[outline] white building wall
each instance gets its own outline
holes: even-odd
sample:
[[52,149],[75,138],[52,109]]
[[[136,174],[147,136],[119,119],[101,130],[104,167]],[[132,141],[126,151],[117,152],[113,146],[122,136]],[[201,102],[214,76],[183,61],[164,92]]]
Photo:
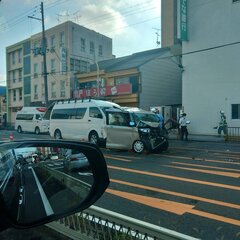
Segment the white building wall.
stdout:
[[228,126],[236,126],[240,127],[240,120],[235,120],[231,119],[231,104],[240,104],[240,79],[239,81],[240,71],[239,63],[240,57],[240,44],[237,44],[190,54],[184,55],[186,53],[203,49],[212,48],[226,44],[238,42],[240,38],[239,24],[240,20],[240,2],[233,4],[232,1],[220,0],[216,1],[202,0],[188,0],[188,33],[189,41],[182,44],[182,50],[183,54],[182,63],[185,70],[182,75],[183,93],[183,104],[184,110],[188,115],[188,117],[191,122],[189,129],[190,133],[205,134],[216,134],[216,130],[212,128],[217,126],[219,121],[219,111],[223,109],[226,113]]

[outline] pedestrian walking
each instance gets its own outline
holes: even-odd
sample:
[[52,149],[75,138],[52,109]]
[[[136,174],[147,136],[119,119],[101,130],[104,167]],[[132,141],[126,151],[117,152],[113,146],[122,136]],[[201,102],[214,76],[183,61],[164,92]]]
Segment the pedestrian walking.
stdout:
[[180,139],[183,140],[185,136],[185,139],[187,142],[188,138],[188,133],[187,124],[189,124],[189,120],[188,122],[186,119],[187,114],[185,113],[184,112],[179,120],[180,132]]
[[220,111],[220,120],[218,128],[218,136],[221,136],[222,131],[225,136],[227,133],[227,124],[226,117],[224,111]]

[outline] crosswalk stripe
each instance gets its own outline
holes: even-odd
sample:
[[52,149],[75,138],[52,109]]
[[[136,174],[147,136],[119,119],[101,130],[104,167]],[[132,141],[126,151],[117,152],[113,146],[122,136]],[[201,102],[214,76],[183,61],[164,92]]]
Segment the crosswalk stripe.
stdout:
[[213,214],[206,212],[194,209],[193,205],[184,204],[166,200],[150,197],[148,197],[136,194],[120,191],[115,190],[111,189],[108,189],[105,191],[116,196],[130,200],[138,203],[165,211],[173,213],[178,215],[182,215],[188,213],[206,218],[226,223],[238,226],[240,226],[240,221],[235,219],[230,218],[221,216],[222,215]]
[[137,202],[148,206],[166,211],[171,212],[178,215],[182,215],[194,207],[194,205],[184,204],[167,200],[150,197],[140,195],[126,192],[119,191],[111,189],[107,189],[106,192],[107,192],[114,195],[119,196],[123,198]]
[[187,182],[199,184],[210,186],[225,188],[229,189],[234,190],[240,191],[240,187],[236,186],[229,185],[217,183],[204,181],[200,180],[191,179],[187,178],[173,176],[162,174],[149,172],[132,169],[119,167],[108,165],[109,170],[110,169],[112,169],[129,172],[146,175],[163,178],[175,180]]
[[116,160],[127,162],[133,162],[131,160],[123,159],[125,158],[113,157],[106,157],[105,155],[105,158],[111,160],[111,159]]
[[185,194],[183,193],[175,192],[158,188],[142,185],[128,182],[120,180],[112,179],[110,179],[110,182],[112,182],[129,186],[147,190],[153,191],[165,194],[172,195],[185,198],[189,198],[188,199],[200,201],[222,206],[236,209],[240,209],[240,205],[235,204],[211,199],[206,198],[192,195]]
[[204,165],[197,164],[193,164],[181,162],[171,162],[171,164],[175,164],[188,166],[192,166],[206,168],[215,169],[224,170],[236,172],[240,172],[240,168],[238,171],[238,169],[228,168],[219,167]]
[[168,165],[162,165],[162,166],[171,168],[184,170],[197,172],[210,174],[223,176],[227,177],[238,178],[240,177],[240,174],[238,173],[225,172],[219,171],[210,170],[202,169],[197,169],[188,167],[184,167]]
[[171,158],[178,159],[182,159],[196,161],[212,162],[214,162],[226,164],[240,165],[240,162],[233,162],[221,160],[215,160],[211,159],[199,158],[189,157],[173,155],[165,155],[161,154],[161,157]]

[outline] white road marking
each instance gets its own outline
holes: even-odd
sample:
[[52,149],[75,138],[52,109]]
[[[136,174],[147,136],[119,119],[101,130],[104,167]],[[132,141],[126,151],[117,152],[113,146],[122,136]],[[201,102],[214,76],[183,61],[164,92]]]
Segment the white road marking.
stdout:
[[47,216],[49,216],[53,214],[54,214],[53,210],[44,191],[35,172],[33,168],[31,168],[32,172],[36,182],[40,195],[42,199],[43,204],[46,212]]

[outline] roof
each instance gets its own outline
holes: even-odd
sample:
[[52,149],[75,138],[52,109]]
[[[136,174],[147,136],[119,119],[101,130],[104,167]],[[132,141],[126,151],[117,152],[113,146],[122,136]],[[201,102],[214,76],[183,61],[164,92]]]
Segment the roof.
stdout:
[[[128,69],[139,67],[144,64],[156,58],[169,52],[171,50],[168,48],[159,48],[155,49],[141,52],[135,53],[131,55],[118,58],[115,58],[98,62],[99,68],[100,70],[104,70],[106,72],[110,72]],[[96,64],[92,64],[90,67],[90,71],[95,71],[98,69],[97,68]]]

